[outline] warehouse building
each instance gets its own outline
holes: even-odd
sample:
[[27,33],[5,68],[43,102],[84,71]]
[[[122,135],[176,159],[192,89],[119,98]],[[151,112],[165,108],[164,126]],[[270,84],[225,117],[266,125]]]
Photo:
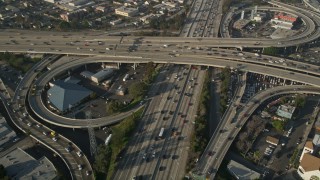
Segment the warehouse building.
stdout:
[[113,70],[109,68],[105,68],[107,69],[103,69],[95,74],[92,75],[90,79],[94,82],[96,83],[100,83],[103,80],[111,76],[113,72]]
[[61,112],[64,112],[73,107],[76,106],[82,102],[89,98],[92,93],[93,92],[77,84],[65,82],[60,80],[56,81],[51,83],[53,86],[48,90],[47,95],[51,107],[53,107]]

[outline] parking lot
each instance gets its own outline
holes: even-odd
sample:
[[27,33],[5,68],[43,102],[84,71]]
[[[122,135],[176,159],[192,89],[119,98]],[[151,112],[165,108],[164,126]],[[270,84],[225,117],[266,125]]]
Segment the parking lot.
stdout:
[[278,86],[291,85],[295,85],[302,84],[290,80],[286,80],[281,78],[265,75],[248,72],[247,74],[246,89],[244,94],[241,100],[241,103],[245,103],[246,102],[254,95],[260,91],[270,88]]

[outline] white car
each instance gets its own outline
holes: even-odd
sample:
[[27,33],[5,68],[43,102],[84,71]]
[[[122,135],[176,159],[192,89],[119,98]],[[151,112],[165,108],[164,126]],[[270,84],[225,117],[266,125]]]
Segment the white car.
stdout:
[[82,156],[82,152],[80,151],[78,151],[77,154],[80,158]]
[[54,137],[51,139],[56,142],[58,140],[56,139],[58,138]]
[[78,169],[81,170],[82,170],[82,165],[80,164],[78,164]]

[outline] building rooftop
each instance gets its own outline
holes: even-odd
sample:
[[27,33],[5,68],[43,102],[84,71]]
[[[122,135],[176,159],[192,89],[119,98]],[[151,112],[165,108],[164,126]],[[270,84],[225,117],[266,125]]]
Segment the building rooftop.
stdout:
[[279,116],[284,117],[290,119],[291,119],[293,112],[294,114],[295,108],[295,107],[288,105],[280,105],[277,110],[276,114]]
[[311,143],[313,143],[315,146],[320,147],[320,134],[315,134],[314,138],[313,138],[312,142],[310,140],[310,144]]
[[305,153],[300,163],[300,166],[307,172],[309,171],[320,170],[320,158],[317,157],[307,153]]
[[76,84],[63,82],[64,81],[55,81],[53,82],[54,86],[49,89],[47,93],[50,101],[55,107],[61,111],[67,110],[71,105],[71,107],[90,95],[93,92],[81,86]]
[[0,146],[1,146],[6,143],[12,139],[16,137],[16,134],[7,123],[4,117],[0,116]]
[[258,179],[260,178],[260,174],[257,172],[251,169],[250,169],[243,165],[235,161],[231,160],[227,167],[231,174],[232,173],[238,179]]
[[67,83],[77,84],[82,80],[80,80],[72,76],[70,76],[63,81]]
[[267,136],[266,139],[267,142],[271,142],[275,144],[278,144],[279,143],[279,139],[275,138],[271,136]]
[[37,160],[35,159],[20,148],[17,148],[0,158],[0,160],[1,164],[5,167],[8,176],[12,179],[28,180],[33,179],[43,180],[48,179],[52,179],[56,178],[57,174],[56,168],[54,166],[46,157],[42,157],[41,159]]
[[98,79],[105,77],[109,75],[113,72],[113,70],[109,68],[105,68],[107,69],[103,69],[96,73],[91,76]]

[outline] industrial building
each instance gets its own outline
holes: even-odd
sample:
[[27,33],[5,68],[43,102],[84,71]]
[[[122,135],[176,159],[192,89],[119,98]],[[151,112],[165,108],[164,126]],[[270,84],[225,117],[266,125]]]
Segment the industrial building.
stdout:
[[120,7],[116,9],[115,10],[115,14],[127,17],[132,17],[137,15],[138,13],[138,9],[136,8],[131,8],[123,6],[121,7]]
[[16,136],[16,134],[7,123],[4,117],[0,116],[0,138],[1,136],[0,141],[0,147],[4,144],[11,140],[13,140]]
[[231,160],[228,165],[227,167],[229,172],[237,179],[260,179],[260,174],[257,172],[235,161]]
[[47,95],[51,107],[52,107],[59,110],[60,112],[64,112],[79,104],[88,98],[92,93],[93,92],[75,83],[62,81],[63,80],[58,80],[51,83],[52,87],[48,90]]
[[45,157],[43,157],[38,160],[37,160],[28,154],[23,150],[19,148],[17,148],[0,158],[0,162],[4,167],[10,179],[22,179],[20,180],[36,179],[40,180],[47,179],[53,179],[57,178],[57,171],[53,164]]
[[277,110],[276,113],[278,116],[283,117],[289,119],[291,119],[293,114],[295,110],[295,107],[288,105],[280,105]]
[[105,69],[103,69],[95,74],[93,74],[90,78],[93,82],[98,83],[99,83],[103,80],[109,77],[113,74],[113,69],[107,68]]

